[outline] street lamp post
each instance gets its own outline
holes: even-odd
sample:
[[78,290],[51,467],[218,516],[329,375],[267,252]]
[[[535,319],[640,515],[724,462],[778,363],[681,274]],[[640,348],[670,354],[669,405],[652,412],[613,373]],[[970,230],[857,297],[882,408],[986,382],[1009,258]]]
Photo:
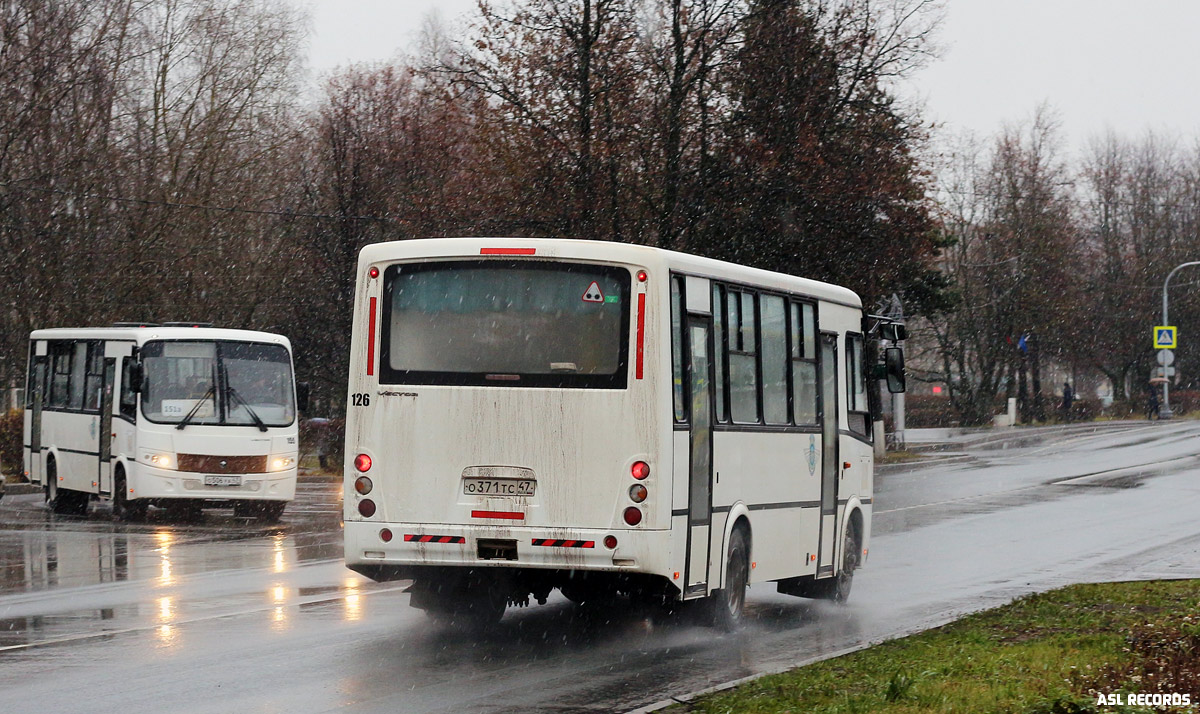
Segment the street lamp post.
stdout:
[[[1191,262],[1186,262],[1175,267],[1167,276],[1164,281],[1162,296],[1162,326],[1169,326],[1168,315],[1168,286],[1171,279],[1179,270],[1186,267],[1200,265],[1200,261],[1193,261]],[[1173,415],[1169,405],[1169,380],[1163,382],[1163,398],[1159,414],[1160,419],[1168,419]],[[1166,380],[1166,369],[1164,366],[1164,380]]]

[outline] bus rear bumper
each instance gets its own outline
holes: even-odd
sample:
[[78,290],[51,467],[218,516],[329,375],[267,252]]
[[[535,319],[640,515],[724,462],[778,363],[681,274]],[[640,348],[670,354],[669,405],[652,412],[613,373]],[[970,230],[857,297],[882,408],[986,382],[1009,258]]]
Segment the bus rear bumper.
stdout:
[[[356,571],[395,572],[401,577],[408,566],[441,566],[487,568],[518,568],[641,573],[662,576],[670,580],[671,530],[574,529],[527,527],[503,527],[348,521],[343,525],[346,565]],[[617,538],[616,548],[606,548],[605,539],[608,535]],[[383,530],[390,531],[390,540],[384,541]]]

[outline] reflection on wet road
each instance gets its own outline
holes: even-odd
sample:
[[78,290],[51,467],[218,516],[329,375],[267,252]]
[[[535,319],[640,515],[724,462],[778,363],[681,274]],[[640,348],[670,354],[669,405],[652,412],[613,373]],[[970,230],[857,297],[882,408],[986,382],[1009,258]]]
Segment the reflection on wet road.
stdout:
[[211,510],[197,523],[117,524],[99,507],[86,520],[52,516],[34,495],[0,500],[0,697],[11,712],[417,712],[620,711],[736,678],[778,669],[946,621],[957,614],[1003,602],[1019,594],[1081,580],[1200,576],[1200,524],[1192,512],[1200,492],[1200,463],[1193,456],[1200,426],[1191,422],[1106,427],[1102,434],[1071,432],[1047,441],[999,441],[971,446],[959,457],[880,473],[870,563],[857,575],[850,606],[839,607],[777,595],[769,584],[751,587],[748,604],[751,626],[738,635],[720,635],[700,625],[688,610],[669,620],[629,607],[600,610],[579,609],[556,595],[544,606],[510,611],[496,630],[473,637],[438,628],[408,606],[402,583],[374,584],[343,569],[337,483],[305,483],[278,527],[263,527]]

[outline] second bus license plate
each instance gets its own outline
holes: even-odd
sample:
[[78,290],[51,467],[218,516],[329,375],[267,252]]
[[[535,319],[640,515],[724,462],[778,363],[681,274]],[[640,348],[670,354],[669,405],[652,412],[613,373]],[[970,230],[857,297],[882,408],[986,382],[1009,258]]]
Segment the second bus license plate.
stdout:
[[476,478],[463,478],[463,493],[467,495],[490,496],[534,496],[536,481],[531,479]]
[[206,475],[204,478],[204,486],[242,486],[242,476],[220,475]]

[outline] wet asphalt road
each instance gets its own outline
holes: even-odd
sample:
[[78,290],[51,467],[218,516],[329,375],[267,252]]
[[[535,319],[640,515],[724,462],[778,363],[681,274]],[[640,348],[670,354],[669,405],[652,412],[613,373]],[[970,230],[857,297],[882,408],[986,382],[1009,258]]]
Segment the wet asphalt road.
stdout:
[[725,636],[696,624],[687,614],[662,622],[630,609],[581,611],[557,595],[546,605],[510,611],[495,631],[473,637],[440,629],[408,606],[402,583],[374,584],[342,568],[339,483],[303,482],[281,525],[268,528],[214,509],[196,524],[178,524],[154,513],[145,524],[117,524],[100,505],[85,520],[50,515],[36,495],[4,497],[0,505],[0,710],[7,712],[408,712],[625,711],[737,678],[778,669],[925,628],[1029,592],[1073,582],[1161,577],[1200,577],[1200,421],[1088,426],[1037,439],[984,437],[958,445],[935,461],[884,469],[878,477],[871,561],[857,574],[850,605],[839,607],[778,595],[769,584],[750,588],[747,631]]

